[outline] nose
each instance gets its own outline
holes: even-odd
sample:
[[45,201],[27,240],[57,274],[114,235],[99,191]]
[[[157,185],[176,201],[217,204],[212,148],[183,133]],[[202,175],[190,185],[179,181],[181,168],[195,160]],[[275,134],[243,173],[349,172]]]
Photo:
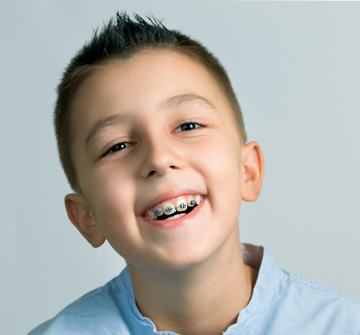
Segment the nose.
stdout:
[[170,140],[162,137],[154,135],[150,138],[148,137],[145,141],[143,152],[143,158],[141,164],[140,173],[141,177],[146,178],[155,174],[161,176],[169,172],[168,169],[179,169],[182,165],[182,158],[179,152],[178,148],[175,144],[171,144]]

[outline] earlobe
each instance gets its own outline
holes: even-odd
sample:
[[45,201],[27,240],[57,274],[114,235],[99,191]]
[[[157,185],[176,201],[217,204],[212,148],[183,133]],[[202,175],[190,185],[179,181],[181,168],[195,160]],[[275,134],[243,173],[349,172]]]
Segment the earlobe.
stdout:
[[69,218],[72,223],[86,239],[94,248],[101,246],[105,242],[105,238],[99,228],[96,224],[88,209],[84,198],[79,194],[67,194],[64,199],[65,207]]
[[261,188],[264,176],[264,157],[260,145],[253,141],[244,145],[243,149],[242,160],[242,183],[241,187],[242,195],[242,199],[249,202],[254,201],[258,198]]

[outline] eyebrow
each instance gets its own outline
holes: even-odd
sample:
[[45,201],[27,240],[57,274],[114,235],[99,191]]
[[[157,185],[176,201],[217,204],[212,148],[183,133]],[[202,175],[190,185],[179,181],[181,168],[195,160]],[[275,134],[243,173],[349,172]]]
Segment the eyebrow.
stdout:
[[[186,94],[182,94],[170,97],[163,102],[159,107],[168,109],[175,108],[187,103],[192,102],[198,103],[213,111],[217,111],[214,105],[211,101],[204,97],[193,93],[188,93]],[[88,146],[90,142],[96,135],[100,130],[106,127],[121,123],[130,118],[130,114],[114,114],[98,120],[97,120],[90,130],[87,136],[85,141],[85,145]]]

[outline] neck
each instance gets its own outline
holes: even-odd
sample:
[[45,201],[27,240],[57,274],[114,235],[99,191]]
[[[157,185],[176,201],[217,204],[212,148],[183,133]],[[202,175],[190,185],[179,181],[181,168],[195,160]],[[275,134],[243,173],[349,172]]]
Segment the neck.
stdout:
[[239,313],[249,302],[256,279],[256,270],[250,267],[243,262],[238,234],[235,235],[223,247],[202,263],[188,269],[175,272],[153,271],[143,271],[137,267],[127,264],[131,277],[136,301],[138,308],[143,315],[150,318],[155,324],[157,331],[174,331],[183,335],[218,335],[236,321]]

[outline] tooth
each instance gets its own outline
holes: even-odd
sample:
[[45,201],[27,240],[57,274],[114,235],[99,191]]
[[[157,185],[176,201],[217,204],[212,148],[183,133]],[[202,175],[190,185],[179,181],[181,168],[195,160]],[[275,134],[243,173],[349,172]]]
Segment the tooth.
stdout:
[[156,215],[153,210],[149,210],[151,211],[147,211],[145,215],[147,217],[153,220],[156,218]]
[[185,211],[187,208],[187,203],[185,199],[185,198],[182,197],[177,200],[177,205],[176,207],[177,211],[182,212],[180,211]]
[[172,214],[177,211],[176,210],[174,204],[170,202],[165,202],[163,205],[164,211],[166,215],[168,215]]
[[187,203],[188,207],[192,207],[196,205],[196,201],[193,197],[192,195],[190,198],[189,197]]
[[152,211],[154,215],[158,217],[159,216],[163,215],[164,213],[163,209],[160,207],[155,207],[157,208],[153,209],[153,211]]
[[187,214],[184,213],[180,213],[182,214],[177,214],[173,216],[166,219],[164,220],[174,220],[175,219],[183,216]]
[[201,200],[201,199],[200,195],[196,195],[195,198],[196,203],[199,204],[200,204]]
[[190,207],[192,207],[196,205],[196,200],[194,199],[193,198],[190,202]]

